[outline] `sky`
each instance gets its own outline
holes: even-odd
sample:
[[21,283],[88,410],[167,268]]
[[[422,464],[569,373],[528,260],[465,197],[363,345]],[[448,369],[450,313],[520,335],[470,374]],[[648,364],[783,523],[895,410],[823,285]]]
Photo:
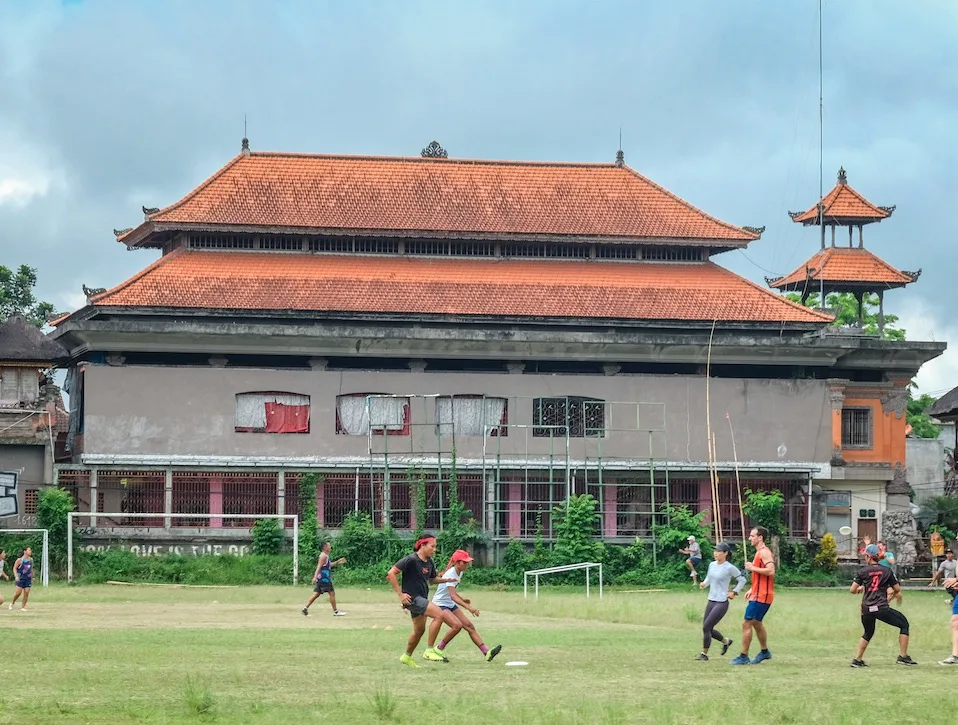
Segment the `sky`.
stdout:
[[[81,286],[113,287],[152,262],[157,252],[125,250],[111,231],[142,222],[141,206],[162,207],[178,200],[238,153],[245,123],[253,150],[416,156],[430,140],[438,140],[453,157],[596,162],[614,161],[621,131],[626,163],[712,215],[738,225],[767,226],[763,239],[715,261],[757,282],[790,272],[818,249],[817,230],[792,224],[786,212],[814,206],[819,190],[819,0],[684,0],[680,3],[558,0],[486,0],[480,3],[309,0],[274,3],[231,0],[5,0],[0,3],[0,265],[37,267],[39,295],[67,312],[84,304]],[[877,205],[898,205],[892,219],[865,228],[865,246],[902,270],[924,269],[916,285],[886,294],[886,310],[899,315],[910,339],[946,341],[954,346],[918,376],[920,392],[939,394],[958,384],[958,317],[955,312],[952,198],[958,155],[958,2],[925,0],[918,5],[886,0],[823,0],[823,166],[826,193],[843,165],[851,185]]]

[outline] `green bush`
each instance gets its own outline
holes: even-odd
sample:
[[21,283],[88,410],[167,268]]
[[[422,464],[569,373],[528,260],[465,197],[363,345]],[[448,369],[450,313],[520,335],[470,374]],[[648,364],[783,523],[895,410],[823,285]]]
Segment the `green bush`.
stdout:
[[53,487],[40,490],[37,502],[37,528],[48,529],[49,561],[51,572],[62,573],[67,567],[67,536],[69,528],[69,521],[68,514],[73,511],[75,507],[72,495],[63,489]]
[[284,537],[284,531],[280,524],[280,520],[274,519],[258,519],[252,528],[252,551],[254,555],[278,555],[282,552]]
[[370,516],[364,512],[352,512],[344,518],[340,533],[333,542],[334,558],[345,557],[350,568],[370,566],[390,566],[412,550],[412,540],[400,537],[392,527],[381,529],[375,527]]
[[320,534],[318,528],[318,521],[316,499],[316,485],[324,479],[316,473],[308,473],[301,478],[299,486],[300,511],[299,534],[299,548],[300,566],[310,567],[318,558],[319,554]]
[[598,531],[599,515],[597,511],[598,502],[589,494],[571,496],[566,504],[554,508],[553,518],[556,535],[556,540],[552,553],[552,558],[556,566],[568,564],[597,561],[602,558],[603,543],[594,540]]
[[832,534],[826,533],[822,538],[819,548],[819,552],[814,556],[814,564],[816,568],[826,573],[834,573],[838,571],[837,548],[836,541]]
[[230,555],[189,557],[173,555],[149,557],[138,556],[128,551],[109,550],[98,552],[83,551],[75,553],[75,575],[79,584],[97,584],[112,580],[120,581],[206,585],[292,584],[292,555],[239,557]]
[[743,506],[743,513],[757,526],[761,526],[769,530],[769,545],[773,536],[784,537],[787,533],[783,518],[784,506],[784,496],[781,491],[773,490],[766,492],[755,492],[750,489],[745,490],[746,497]]

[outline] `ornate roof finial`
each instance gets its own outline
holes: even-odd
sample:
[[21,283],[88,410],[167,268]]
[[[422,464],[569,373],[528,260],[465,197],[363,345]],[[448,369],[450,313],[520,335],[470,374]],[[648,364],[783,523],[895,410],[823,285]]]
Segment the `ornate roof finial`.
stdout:
[[616,156],[615,165],[618,167],[624,167],[624,153],[621,148],[616,152]]
[[241,154],[247,157],[251,155],[250,147],[248,138],[244,137],[242,140],[241,149]]
[[443,159],[448,158],[448,152],[438,143],[440,142],[434,140],[421,150],[421,157],[426,158],[441,158]]
[[846,170],[841,166],[838,173],[838,184],[843,185],[847,185],[847,175]]

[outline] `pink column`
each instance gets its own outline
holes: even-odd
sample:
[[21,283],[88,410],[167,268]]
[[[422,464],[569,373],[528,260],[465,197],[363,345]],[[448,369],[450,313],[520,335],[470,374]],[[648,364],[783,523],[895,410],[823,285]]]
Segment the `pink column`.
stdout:
[[604,536],[608,538],[617,536],[617,485],[605,483],[603,491],[604,519]]
[[211,528],[222,528],[222,518],[212,518],[217,514],[223,514],[223,481],[221,476],[211,476],[209,480],[209,510],[211,515],[210,524]]
[[321,480],[317,482],[316,489],[316,501],[318,525],[322,528],[324,526],[325,512],[325,481]]
[[712,521],[712,501],[711,484],[710,480],[706,479],[699,482],[698,497],[698,501],[699,511],[705,511],[706,515],[703,522],[709,525]]
[[508,483],[508,501],[507,505],[508,517],[508,533],[511,538],[519,537],[521,533],[521,524],[522,516],[521,509],[522,483]]

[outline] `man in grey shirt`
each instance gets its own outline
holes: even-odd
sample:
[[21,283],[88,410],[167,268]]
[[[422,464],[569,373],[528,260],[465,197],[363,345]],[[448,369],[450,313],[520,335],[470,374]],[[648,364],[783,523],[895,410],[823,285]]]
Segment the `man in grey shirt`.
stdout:
[[[945,558],[940,564],[928,586],[930,588],[934,587],[940,577],[945,581],[956,578],[958,570],[958,561],[956,561],[953,551],[949,550],[945,552]],[[954,588],[946,588],[953,600],[958,592]]]

